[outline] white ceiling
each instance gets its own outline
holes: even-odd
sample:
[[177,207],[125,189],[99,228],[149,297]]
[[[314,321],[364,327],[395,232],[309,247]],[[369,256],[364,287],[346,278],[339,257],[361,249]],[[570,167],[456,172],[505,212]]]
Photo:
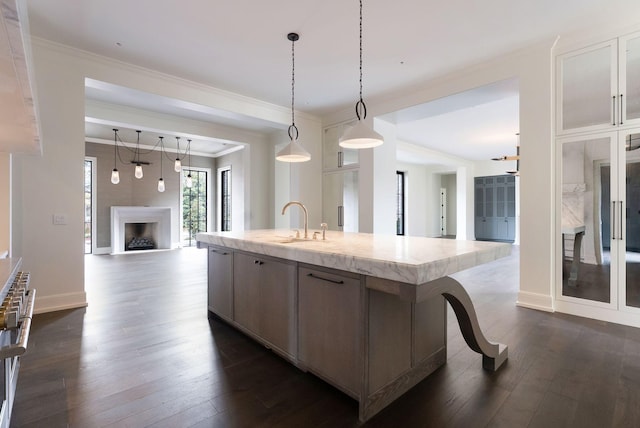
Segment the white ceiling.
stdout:
[[[354,0],[316,0],[228,1],[192,0],[186,3],[169,0],[27,0],[31,32],[35,36],[283,106],[290,105],[291,44],[286,38],[287,32],[298,32],[301,38],[296,44],[296,109],[320,116],[353,105],[358,96],[358,2]],[[367,0],[364,5],[364,97],[368,104],[400,92],[407,92],[439,76],[557,35],[592,27],[630,24],[640,16],[640,2],[636,0],[556,0],[520,1],[506,0],[419,2],[412,0]],[[441,147],[443,141],[460,155],[486,158],[488,153],[461,147],[466,144],[494,143],[515,133],[512,111],[518,97],[497,95],[483,107],[474,102],[461,104],[456,117],[434,116],[412,123],[400,122],[400,133],[409,141],[429,147]],[[215,112],[184,108],[177,113],[211,121],[234,121]],[[126,105],[132,103],[131,94],[114,92],[107,94],[96,90],[87,92],[89,97],[108,97],[111,103]],[[232,125],[257,130],[262,124],[235,123]],[[172,113],[174,106],[165,102],[162,113]],[[444,132],[453,128],[459,130],[454,134]]]

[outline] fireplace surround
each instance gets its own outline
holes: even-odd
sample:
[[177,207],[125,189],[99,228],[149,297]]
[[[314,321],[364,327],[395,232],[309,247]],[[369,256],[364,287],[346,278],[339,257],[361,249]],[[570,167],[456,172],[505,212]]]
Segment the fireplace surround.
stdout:
[[120,206],[111,206],[111,248],[112,254],[120,254],[126,252],[127,241],[131,241],[131,236],[126,236],[132,228],[126,226],[129,224],[148,224],[149,226],[141,229],[148,231],[151,236],[138,236],[135,238],[149,238],[155,243],[155,249],[171,249],[171,207],[165,207]]

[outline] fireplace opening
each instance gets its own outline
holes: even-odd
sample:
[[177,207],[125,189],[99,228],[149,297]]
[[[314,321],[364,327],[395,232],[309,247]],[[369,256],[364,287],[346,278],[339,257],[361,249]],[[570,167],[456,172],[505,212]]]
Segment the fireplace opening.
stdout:
[[157,222],[149,222],[147,223],[125,223],[124,227],[125,241],[124,239],[125,247],[125,251],[149,250],[157,248],[158,224]]

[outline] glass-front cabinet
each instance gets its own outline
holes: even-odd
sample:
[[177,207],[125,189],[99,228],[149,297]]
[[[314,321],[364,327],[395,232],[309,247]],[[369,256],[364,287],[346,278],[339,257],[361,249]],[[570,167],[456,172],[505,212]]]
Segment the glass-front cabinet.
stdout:
[[558,158],[560,162],[561,211],[560,218],[562,287],[557,287],[556,297],[560,300],[597,306],[614,310],[640,313],[640,236],[640,128],[625,130],[564,137],[558,139]]
[[345,123],[324,128],[323,145],[323,212],[322,221],[328,225],[328,229],[349,232],[358,232],[359,202],[358,176],[359,162],[358,150],[352,149],[346,149],[339,146],[339,139],[352,123]]
[[327,223],[329,230],[335,230],[349,232],[359,232],[358,221],[359,210],[358,205],[358,171],[354,169],[342,172],[333,172],[323,174],[323,222]]
[[558,134],[607,130],[627,126],[636,126],[640,124],[640,32],[629,35],[567,53],[558,57],[556,66],[558,87],[557,96],[557,128]]

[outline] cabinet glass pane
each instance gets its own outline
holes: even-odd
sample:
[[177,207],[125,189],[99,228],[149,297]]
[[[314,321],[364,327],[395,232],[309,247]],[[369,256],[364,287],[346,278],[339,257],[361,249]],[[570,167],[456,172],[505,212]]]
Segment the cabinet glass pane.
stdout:
[[493,187],[487,187],[489,186],[485,187],[485,217],[492,217],[494,216],[493,203],[494,199],[493,192]]
[[626,92],[624,95],[626,98],[626,120],[631,120],[640,118],[640,36],[638,37],[627,40],[626,45]]
[[610,123],[612,119],[611,68],[611,60],[612,46],[607,46],[564,58],[561,63],[562,75],[561,89],[562,129],[570,129]]
[[612,183],[611,174],[611,143],[609,138],[594,138],[581,141],[564,143],[562,147],[562,205],[561,209],[562,243],[562,294],[577,298],[610,303],[611,299],[611,213],[611,187]]
[[323,222],[327,223],[329,230],[338,230],[350,232],[358,232],[359,228],[358,220],[359,214],[358,208],[359,204],[358,199],[358,174],[357,170],[349,170],[344,172],[324,173],[323,178]]
[[358,171],[350,171],[342,174],[344,175],[343,184],[343,200],[344,210],[343,215],[344,223],[343,230],[346,232],[359,232],[358,219],[359,215],[358,204],[359,206],[358,197]]
[[339,125],[324,129],[323,148],[323,170],[331,170],[345,166],[358,164],[358,150],[352,149],[347,149],[339,146],[339,140],[345,131],[350,126],[346,125]]
[[626,178],[625,182],[626,186],[626,206],[622,208],[626,218],[625,248],[626,274],[626,301],[628,306],[640,307],[640,134],[634,134],[626,137],[625,144],[626,172]]
[[475,193],[475,216],[478,217],[484,217],[484,190],[482,186],[478,187],[476,184]]
[[505,211],[505,188],[504,186],[500,186],[496,188],[497,195],[496,193],[496,204],[497,208],[496,216],[499,217],[504,217],[506,216]]
[[515,184],[510,184],[507,188],[507,217],[515,217]]

